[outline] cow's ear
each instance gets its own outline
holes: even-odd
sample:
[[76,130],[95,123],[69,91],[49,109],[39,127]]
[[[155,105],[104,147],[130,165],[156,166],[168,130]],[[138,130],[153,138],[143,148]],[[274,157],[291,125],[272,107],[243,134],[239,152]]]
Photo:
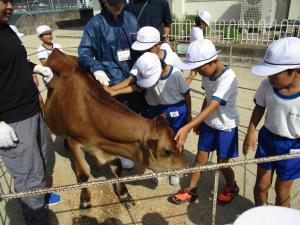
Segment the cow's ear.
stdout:
[[169,126],[169,122],[168,122],[167,118],[160,115],[156,117],[155,118],[156,129],[159,130],[160,126],[161,127]]

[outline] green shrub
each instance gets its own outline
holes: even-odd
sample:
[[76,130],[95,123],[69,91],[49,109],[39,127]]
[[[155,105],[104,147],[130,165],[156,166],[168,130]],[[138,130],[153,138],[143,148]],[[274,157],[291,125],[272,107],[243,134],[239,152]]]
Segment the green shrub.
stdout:
[[228,39],[233,40],[233,43],[241,43],[241,34],[238,29],[232,26],[228,26],[225,30],[224,34],[224,38]]

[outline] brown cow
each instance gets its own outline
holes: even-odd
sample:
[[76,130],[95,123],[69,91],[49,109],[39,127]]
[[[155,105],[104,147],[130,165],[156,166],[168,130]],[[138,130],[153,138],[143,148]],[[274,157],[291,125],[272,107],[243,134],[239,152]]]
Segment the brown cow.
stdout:
[[[88,181],[90,174],[85,160],[83,150],[95,156],[102,165],[109,160],[112,171],[115,176],[119,176],[121,172],[121,167],[120,160],[115,156],[121,156],[129,158],[136,162],[141,164],[150,169],[158,171],[175,169],[187,167],[187,164],[181,154],[175,150],[175,144],[173,140],[173,133],[166,119],[162,117],[158,117],[152,120],[145,119],[124,106],[108,94],[95,80],[92,76],[81,70],[77,63],[77,57],[73,56],[68,56],[55,48],[48,58],[46,65],[50,67],[54,73],[54,77],[48,84],[48,94],[45,106],[44,114],[46,122],[53,133],[66,139],[72,154],[76,169],[76,174],[79,182],[84,182]],[[124,184],[114,185],[115,191],[121,202],[124,202],[126,207],[134,205],[134,203]],[[86,208],[91,207],[90,196],[90,191],[82,188],[80,208]]]

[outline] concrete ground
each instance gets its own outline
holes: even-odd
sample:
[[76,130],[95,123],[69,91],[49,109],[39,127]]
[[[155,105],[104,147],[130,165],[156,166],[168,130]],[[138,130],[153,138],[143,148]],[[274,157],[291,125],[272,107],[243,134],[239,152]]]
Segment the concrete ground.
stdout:
[[[59,205],[51,207],[51,225],[93,225],[120,224],[127,225],[131,224],[164,225],[184,225],[201,224],[206,225],[211,224],[212,196],[214,181],[214,172],[205,172],[198,186],[199,203],[175,205],[168,201],[169,197],[181,188],[186,186],[188,182],[188,176],[184,177],[179,186],[174,187],[167,184],[169,179],[165,178],[156,186],[149,181],[134,182],[127,185],[130,192],[136,203],[135,207],[128,210],[120,204],[111,186],[92,188],[92,208],[88,210],[79,210],[79,203],[80,190],[61,193],[63,200]],[[231,204],[224,206],[217,206],[217,217],[216,224],[232,224],[236,217],[248,209],[254,206],[252,192],[256,175],[256,165],[235,167],[236,179],[241,191]],[[240,156],[237,160],[245,159],[241,149],[253,105],[252,99],[261,79],[251,75],[249,68],[232,66],[238,76],[239,90],[237,104],[240,115],[239,138],[239,150]],[[50,149],[53,171],[53,186],[72,184],[77,182],[71,165],[70,154],[63,146],[62,138],[52,136],[53,144]],[[16,200],[0,201],[0,223],[4,225],[22,225],[22,217]],[[76,55],[82,31],[74,30],[58,30],[53,33],[57,36],[54,41],[62,45],[67,53]],[[191,85],[192,105],[193,117],[199,112],[203,101],[203,92],[201,88],[201,77],[197,77]],[[31,55],[41,43],[35,35],[22,36],[22,40],[27,49],[29,57],[32,61],[37,62],[36,55]],[[185,146],[185,158],[192,165],[197,149],[197,136],[191,133]],[[2,163],[0,163],[0,181],[2,192],[6,193],[13,189],[11,179]],[[299,179],[294,184],[291,195],[291,207],[300,210]],[[91,157],[87,156],[94,179],[101,179],[108,174],[107,169],[102,170],[97,167]],[[124,176],[149,172],[137,166],[133,171],[125,172]],[[269,195],[269,203],[274,204],[274,185],[272,185]],[[216,163],[216,154],[211,154],[210,163]],[[40,89],[44,97],[46,92],[41,83]],[[224,180],[221,175],[219,190],[223,186]],[[247,157],[249,159],[253,158],[255,152],[250,152]]]

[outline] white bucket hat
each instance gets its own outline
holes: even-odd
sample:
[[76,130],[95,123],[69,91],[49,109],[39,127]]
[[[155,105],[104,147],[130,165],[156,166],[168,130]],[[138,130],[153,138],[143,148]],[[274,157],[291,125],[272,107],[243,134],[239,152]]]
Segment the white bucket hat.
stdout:
[[137,51],[144,51],[151,48],[152,47],[156,44],[160,42],[160,33],[156,28],[149,26],[145,26],[140,29],[137,34],[137,39],[132,45],[132,49],[136,50]]
[[201,11],[203,12],[198,12],[198,15],[201,19],[202,20],[210,27],[211,15],[208,11]]
[[293,37],[289,37],[287,38],[283,38],[273,42],[268,48],[264,57],[264,60],[255,65],[252,69],[252,74],[259,76],[268,76],[273,75],[288,69],[293,69],[300,68],[300,39]]
[[201,39],[203,40],[197,40],[192,42],[189,46],[186,54],[187,58],[183,61],[179,63],[176,65],[179,69],[184,70],[191,70],[197,68],[214,60],[218,58],[218,53],[221,51],[217,51],[214,45],[210,40],[206,39]]
[[153,53],[147,52],[140,56],[135,64],[138,72],[136,76],[137,80],[137,85],[143,88],[148,88],[154,85],[159,79],[161,75],[162,71],[161,63],[158,56]]
[[[255,207],[248,210],[244,212],[237,218],[233,224],[234,225],[246,225],[250,224],[257,225],[280,225],[284,224],[293,225],[298,225],[300,220],[300,211],[295,209],[285,207],[275,206],[258,206],[260,207]],[[251,221],[250,223],[248,222]]]
[[160,47],[160,49],[165,51],[164,54],[165,52],[163,59],[164,62],[168,65],[173,65],[173,66],[178,64],[180,61],[180,59],[176,53],[172,50],[171,46],[167,43],[163,43]]
[[16,33],[18,37],[20,37],[24,36],[24,33],[20,33],[17,27],[13,25],[10,25],[10,28]]
[[49,26],[45,25],[40,25],[42,26],[38,26],[36,30],[37,31],[37,35],[39,36],[46,33],[52,33],[52,30]]

